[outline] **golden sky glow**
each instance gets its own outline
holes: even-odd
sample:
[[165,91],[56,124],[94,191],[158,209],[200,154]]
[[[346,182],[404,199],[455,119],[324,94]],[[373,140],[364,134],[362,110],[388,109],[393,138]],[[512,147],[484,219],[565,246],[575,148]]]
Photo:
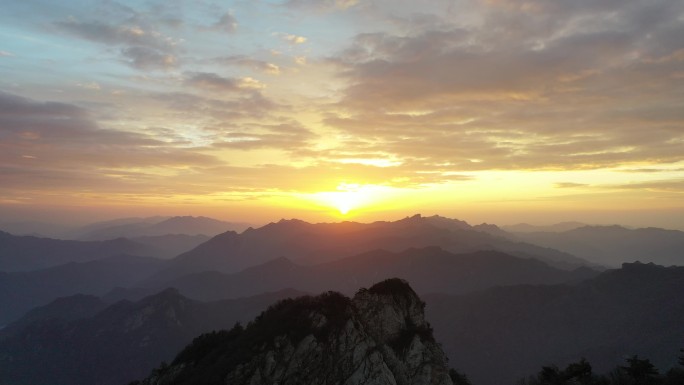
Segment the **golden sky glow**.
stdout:
[[310,0],[203,2],[136,1],[92,2],[32,0],[5,4],[0,19],[0,215],[7,219],[84,220],[133,215],[207,215],[223,219],[260,223],[288,216],[315,221],[391,219],[420,212],[445,215],[478,222],[550,222],[565,220],[684,228],[684,4],[677,0],[611,2],[531,0],[397,1],[316,1]]

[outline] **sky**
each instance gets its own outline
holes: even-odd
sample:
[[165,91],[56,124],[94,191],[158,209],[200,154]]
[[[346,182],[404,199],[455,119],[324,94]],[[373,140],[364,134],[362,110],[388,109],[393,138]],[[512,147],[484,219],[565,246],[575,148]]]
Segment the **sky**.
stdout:
[[0,0],[0,214],[5,220],[82,221],[128,216],[197,215],[256,223],[292,217],[315,221],[395,219],[416,213],[437,214],[476,222],[503,223],[552,223],[571,220],[684,229],[684,3],[680,0],[433,0],[146,1]]

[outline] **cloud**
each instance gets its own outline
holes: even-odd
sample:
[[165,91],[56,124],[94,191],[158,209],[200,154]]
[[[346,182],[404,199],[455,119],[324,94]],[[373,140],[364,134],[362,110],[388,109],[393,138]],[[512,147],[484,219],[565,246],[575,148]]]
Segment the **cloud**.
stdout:
[[261,148],[273,148],[280,149],[291,152],[297,152],[297,150],[311,144],[311,141],[315,136],[312,132],[300,124],[295,122],[277,124],[257,124],[243,125],[238,128],[234,129],[230,127],[220,127],[214,129],[217,133],[216,141],[211,145],[216,148],[226,148],[246,150]]
[[240,91],[239,82],[238,80],[231,78],[225,78],[213,73],[193,73],[185,80],[185,84],[198,88],[221,91],[228,91],[233,92]]
[[233,78],[226,78],[214,73],[200,72],[195,73],[189,73],[185,81],[185,84],[196,88],[210,91],[225,92],[242,92],[264,88],[263,84],[257,80],[249,77],[239,79]]
[[307,58],[304,56],[298,56],[294,57],[294,62],[298,65],[303,66],[307,64]]
[[110,45],[121,45],[146,47],[165,52],[172,51],[178,42],[158,32],[143,28],[138,25],[112,25],[98,21],[90,22],[72,20],[61,22],[56,22],[55,25],[60,29],[75,36],[94,42]]
[[178,63],[178,60],[176,56],[172,54],[168,54],[158,50],[150,48],[138,46],[132,47],[121,49],[121,54],[127,64],[135,68],[143,70],[153,70],[160,69],[164,70],[176,67]]
[[86,82],[84,83],[77,83],[77,86],[83,88],[93,90],[101,90],[101,87],[99,83],[95,82]]
[[[266,190],[273,192],[312,192],[335,188],[343,180],[351,180],[361,184],[380,184],[396,186],[412,186],[449,180],[470,180],[468,176],[427,173],[416,174],[417,165],[405,164],[387,167],[377,167],[367,164],[320,160],[306,166],[280,165],[263,163],[250,166],[228,166],[212,154],[260,149],[277,149],[297,156],[311,147],[317,136],[308,128],[295,120],[284,120],[278,123],[229,124],[224,122],[206,129],[213,141],[210,147],[192,148],[178,136],[168,143],[143,134],[102,128],[89,111],[71,104],[38,101],[0,92],[0,192],[8,199],[23,197],[31,201],[51,194],[133,200],[153,197],[157,199],[174,198],[180,195],[235,193],[253,197]],[[168,137],[174,137],[174,131],[163,128],[153,128],[148,131]],[[209,102],[201,98],[188,96],[186,100],[196,104]]]
[[16,56],[10,52],[6,51],[4,51],[0,50],[0,57],[11,57]]
[[215,31],[219,31],[223,32],[232,33],[236,31],[238,27],[237,21],[233,15],[229,12],[222,15],[217,22],[212,25],[210,29]]
[[652,173],[673,172],[684,172],[684,168],[674,168],[676,169],[668,168],[638,168],[634,169],[626,169],[618,170],[622,172],[635,173]]
[[[675,76],[683,69],[679,53],[684,47],[684,28],[681,23],[684,4],[674,0],[653,3],[641,0],[630,0],[627,5],[620,2],[554,2],[534,1],[483,1],[475,4],[477,17],[451,18],[428,9],[407,14],[394,29],[357,35],[351,44],[328,61],[347,82],[341,100],[334,107],[324,106],[324,123],[329,127],[366,145],[358,151],[382,151],[397,159],[421,159],[427,170],[447,168],[453,172],[464,170],[562,170],[618,167],[626,163],[666,164],[680,161],[684,132],[676,128],[684,125],[681,80]],[[432,23],[410,23],[416,14]],[[396,22],[391,17],[379,22]],[[403,2],[396,7],[402,13]]]
[[7,195],[30,195],[35,189],[50,193],[84,190],[106,192],[110,189],[127,189],[139,191],[146,184],[147,174],[154,176],[153,170],[165,170],[164,175],[172,174],[176,168],[185,168],[193,166],[208,166],[221,164],[216,158],[187,147],[177,147],[172,143],[163,142],[147,135],[124,131],[102,128],[89,111],[71,104],[51,102],[41,102],[0,91],[0,184]]
[[293,35],[295,34],[281,33],[273,33],[274,36],[278,36],[279,37],[284,41],[292,45],[297,45],[305,43],[307,40],[307,38],[303,36]]
[[299,9],[313,10],[318,11],[344,10],[355,6],[361,1],[357,0],[290,0],[283,4],[284,6]]
[[589,185],[581,183],[567,182],[560,182],[554,184],[554,187],[563,189],[570,188],[574,188],[585,187],[589,186]]
[[619,185],[612,185],[606,187],[632,190],[647,190],[667,193],[672,192],[684,194],[684,179],[680,178],[672,179],[632,183]]
[[393,168],[379,167],[357,164],[345,164],[333,162],[321,162],[305,166],[298,166],[282,164],[265,164],[246,167],[223,166],[201,170],[204,175],[221,175],[221,184],[217,183],[217,192],[226,186],[241,186],[236,190],[242,189],[246,191],[262,192],[266,191],[277,192],[284,192],[311,193],[336,190],[341,181],[353,181],[357,184],[362,185],[370,184],[397,187],[419,187],[425,184],[440,183],[450,180],[467,183],[473,177],[458,175],[446,176],[435,174],[423,174],[417,175],[411,170],[407,170],[400,167]]
[[281,71],[279,66],[275,64],[266,61],[250,58],[244,55],[236,55],[232,56],[216,57],[209,60],[209,62],[215,63],[223,65],[245,67],[269,74],[274,75],[279,75]]
[[98,21],[92,22],[77,21],[73,19],[68,21],[54,23],[59,29],[80,38],[109,46],[117,46],[121,47],[119,52],[124,63],[139,70],[163,70],[176,67],[178,63],[176,52],[180,41],[171,38],[149,28],[145,28],[137,24],[125,23],[121,25],[113,25]]
[[247,89],[236,91],[222,92],[214,87],[210,98],[206,95],[201,96],[185,92],[165,92],[153,94],[152,98],[162,102],[169,111],[172,116],[193,121],[197,121],[209,118],[220,121],[246,119],[266,119],[275,111],[283,107],[264,96],[259,90]]

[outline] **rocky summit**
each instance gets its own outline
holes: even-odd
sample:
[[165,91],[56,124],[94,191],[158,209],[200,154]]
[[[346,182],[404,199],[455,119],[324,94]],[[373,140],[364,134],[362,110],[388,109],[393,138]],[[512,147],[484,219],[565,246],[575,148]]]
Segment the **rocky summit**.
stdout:
[[302,384],[389,385],[452,384],[445,354],[433,338],[432,330],[424,317],[424,303],[404,280],[390,278],[367,289],[362,289],[351,299],[335,292],[284,300],[272,306],[244,328],[237,324],[232,330],[208,333],[198,337],[180,353],[170,365],[163,364],[139,384],[150,385],[193,384],[269,384],[287,385]]

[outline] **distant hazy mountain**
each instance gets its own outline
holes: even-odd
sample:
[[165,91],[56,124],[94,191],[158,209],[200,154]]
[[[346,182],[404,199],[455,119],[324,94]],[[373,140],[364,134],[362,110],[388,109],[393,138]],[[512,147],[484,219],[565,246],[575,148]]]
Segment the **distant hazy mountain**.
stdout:
[[159,251],[149,246],[126,239],[117,239],[106,241],[93,241],[89,242],[51,239],[28,236],[16,236],[0,231],[0,271],[27,271],[45,268],[71,262],[82,262],[100,259],[115,255],[124,254],[147,256],[157,255]]
[[[76,319],[60,316],[58,304],[50,304],[51,317],[39,317],[18,327],[11,325],[7,327],[14,331],[0,340],[0,383],[16,385],[123,385],[134,379],[144,377],[163,360],[170,361],[179,350],[199,334],[214,330],[230,328],[237,322],[247,322],[277,300],[304,294],[293,290],[288,290],[242,299],[205,303],[189,300],[174,290],[170,289],[137,302],[121,301],[85,318]],[[61,306],[67,316],[73,312],[74,303],[83,303],[84,297],[73,299],[63,299]],[[35,311],[45,313],[44,309]]]
[[19,222],[0,222],[0,229],[14,235],[25,235],[61,239],[66,234],[74,230],[75,227],[63,225],[44,222],[32,221],[23,221]]
[[684,265],[684,232],[680,231],[654,228],[629,229],[619,226],[585,226],[568,231],[557,233],[543,232],[514,234],[521,240],[564,251],[593,262],[609,266],[618,266],[622,263],[635,261],[652,262],[663,265]]
[[162,261],[154,258],[123,255],[119,255],[93,261],[78,263],[73,262],[45,269],[28,272],[0,272],[0,326],[19,317],[32,308],[48,303],[56,298],[80,293],[102,295],[118,286],[130,286],[154,273],[161,266]]
[[81,239],[86,234],[107,228],[133,224],[146,224],[151,225],[163,221],[172,217],[165,216],[154,216],[152,217],[133,217],[119,218],[91,223],[71,230],[70,232],[63,234],[63,239]]
[[108,306],[107,302],[99,297],[92,295],[76,294],[71,296],[63,297],[58,298],[46,305],[37,307],[29,311],[23,316],[0,330],[0,341],[23,330],[25,328],[34,323],[52,319],[66,322],[91,317]]
[[250,226],[248,224],[227,222],[205,217],[179,216],[156,221],[144,220],[134,222],[130,222],[108,226],[99,226],[92,230],[83,232],[78,239],[87,240],[100,240],[113,239],[121,237],[132,238],[130,237],[155,236],[160,236],[170,234],[198,235],[213,236],[228,231],[241,231]]
[[399,251],[412,247],[438,246],[450,251],[459,253],[483,250],[496,250],[520,257],[533,257],[563,268],[572,269],[589,263],[566,253],[521,242],[516,242],[472,228],[463,222],[440,217],[423,218],[419,215],[394,222],[377,222],[366,224],[352,222],[312,224],[298,220],[283,220],[255,229],[249,229],[242,233],[228,232],[219,235],[172,260],[168,269],[164,273],[165,278],[183,275],[189,272],[212,270],[224,272],[234,272],[280,257],[312,264],[326,262],[376,249]]
[[[626,264],[622,269],[607,271],[592,279],[573,285],[527,285],[495,288],[465,295],[430,294],[422,296],[426,303],[426,318],[434,328],[436,341],[442,345],[452,366],[467,374],[475,385],[514,384],[520,377],[537,372],[540,366],[554,364],[562,366],[586,356],[598,374],[623,363],[625,357],[637,354],[652,361],[661,368],[673,367],[684,337],[684,297],[678,294],[684,292],[684,267],[670,268],[641,264]],[[123,384],[134,378],[142,378],[163,359],[169,362],[180,348],[199,333],[221,328],[230,328],[235,321],[250,319],[275,299],[290,296],[282,293],[263,297],[261,303],[253,298],[204,304],[185,298],[172,289],[134,303],[125,300],[83,319],[66,321],[78,300],[65,302],[65,317],[54,307],[48,311],[36,309],[34,320],[19,327],[7,326],[13,331],[0,342],[0,379],[12,385]],[[296,318],[289,317],[268,323],[273,328],[295,324],[306,328],[306,323]],[[211,340],[203,340],[209,342],[185,354],[185,358],[212,351],[215,346]],[[261,352],[263,344],[249,344],[257,352]],[[232,348],[227,354],[240,351]]]
[[644,264],[626,264],[621,269],[607,271],[595,278],[574,286],[523,286],[496,288],[482,292],[460,296],[440,295],[426,295],[426,313],[434,328],[436,338],[444,347],[452,363],[469,376],[474,384],[485,385],[514,384],[518,379],[538,371],[541,366],[555,364],[561,367],[585,357],[594,367],[594,373],[605,373],[634,355],[649,359],[662,369],[673,368],[684,338],[684,267],[668,268]]
[[563,222],[551,225],[533,225],[525,223],[521,223],[513,225],[506,225],[500,226],[504,231],[517,233],[520,232],[528,233],[531,232],[562,232],[576,229],[588,225],[580,222]]
[[369,285],[380,280],[396,277],[408,280],[419,293],[441,292],[448,293],[461,293],[488,288],[499,285],[557,283],[576,281],[594,276],[598,273],[585,267],[572,271],[561,270],[534,259],[525,259],[494,251],[483,251],[465,254],[454,254],[435,247],[420,249],[410,249],[399,253],[377,250],[327,263],[312,266],[298,264],[285,258],[279,258],[234,274],[229,274],[212,271],[191,274],[157,284],[163,287],[174,287],[191,298],[206,300],[240,297],[289,287],[313,293],[331,290],[351,294],[359,287]]
[[168,235],[149,236],[129,238],[130,240],[147,246],[155,250],[154,257],[168,259],[193,249],[202,243],[206,242],[211,237],[204,235],[166,234]]

